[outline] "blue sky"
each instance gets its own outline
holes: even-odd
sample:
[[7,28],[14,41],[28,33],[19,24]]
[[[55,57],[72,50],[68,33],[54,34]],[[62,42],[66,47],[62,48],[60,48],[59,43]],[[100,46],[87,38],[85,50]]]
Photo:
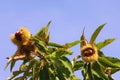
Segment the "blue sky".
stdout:
[[[11,56],[16,50],[16,46],[11,43],[10,38],[10,34],[15,33],[21,26],[25,26],[30,30],[32,34],[35,34],[41,27],[45,26],[48,22],[48,21],[52,21],[49,31],[50,31],[50,40],[59,43],[63,44],[69,42],[80,39],[81,34],[83,29],[85,26],[85,34],[89,41],[89,39],[93,31],[100,25],[104,23],[108,23],[107,24],[101,32],[99,36],[96,41],[97,42],[101,41],[108,38],[116,38],[116,41],[111,44],[103,49],[101,50],[108,56],[113,56],[119,58],[120,58],[119,48],[120,48],[120,0],[71,0],[1,0],[0,5],[0,39],[1,43],[0,50],[1,55],[0,58],[0,80],[4,80],[8,77],[10,76],[9,67],[4,71],[4,67],[6,62],[7,62],[6,58],[7,56]],[[73,52],[74,50],[74,55],[69,57],[72,60],[74,56],[79,55],[79,45],[72,48]],[[118,72],[112,76],[116,79],[114,80],[116,80],[120,79],[120,75],[119,77],[120,72]],[[79,77],[81,77],[80,72],[75,73]]]

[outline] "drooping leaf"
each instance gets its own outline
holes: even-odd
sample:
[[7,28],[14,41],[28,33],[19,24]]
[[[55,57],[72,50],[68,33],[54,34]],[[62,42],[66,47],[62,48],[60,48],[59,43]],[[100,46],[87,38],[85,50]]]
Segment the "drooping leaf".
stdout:
[[4,71],[6,69],[11,62],[12,61],[12,57],[11,60],[8,60],[5,66]]
[[97,37],[100,32],[105,25],[106,24],[103,24],[101,25],[96,29],[92,35],[90,40],[90,44],[93,44]]
[[51,67],[49,68],[49,72],[57,78],[59,78],[56,80],[67,80],[65,79],[69,80],[69,79],[72,74],[72,64],[71,63],[67,57],[61,56],[63,57],[52,58],[51,57],[50,62],[47,62],[51,64]]
[[[64,68],[64,67],[62,63],[59,59],[52,59],[51,62],[52,60],[51,65],[51,69],[49,69],[50,72],[53,76],[54,78],[55,76],[56,80],[65,80],[65,76],[64,73],[69,70],[65,69]],[[52,71],[53,70],[55,71]]]
[[91,63],[88,63],[88,71],[87,69],[88,73],[89,80],[95,80],[93,76]]
[[82,72],[82,74],[84,78],[84,80],[88,80],[89,79],[87,69],[88,71],[88,66],[87,62],[86,62],[83,67]]
[[[120,59],[112,57],[104,57],[113,64],[119,67],[111,66],[109,66],[111,69],[111,73],[109,74],[114,74],[116,72],[120,70],[120,66],[119,68],[120,64]],[[108,65],[106,66],[107,65],[102,65],[107,68],[108,66]]]
[[107,76],[105,74],[104,69],[103,71],[102,66],[99,62],[95,62],[92,64],[92,68],[97,74],[98,75],[102,78],[106,80],[109,80]]
[[[68,58],[64,57],[63,57],[61,58],[60,59],[61,62],[65,68],[66,69],[68,70],[67,74],[69,78],[72,73],[72,65]],[[69,74],[68,75],[68,73],[69,73]]]
[[97,43],[96,45],[99,50],[103,48],[114,41],[116,39],[113,38],[109,38],[111,39],[108,39],[102,42]]
[[84,61],[80,60],[78,61],[76,61],[74,65],[73,70],[74,71],[82,69],[85,63]]
[[16,62],[17,61],[13,60],[12,59],[10,67],[10,71],[12,71],[13,68]]
[[57,75],[60,80],[66,80],[66,78],[69,78],[71,73],[72,73],[72,65],[69,65],[71,64],[67,61],[64,62],[64,60],[60,59],[59,60],[55,59],[57,61],[55,63],[57,71]]

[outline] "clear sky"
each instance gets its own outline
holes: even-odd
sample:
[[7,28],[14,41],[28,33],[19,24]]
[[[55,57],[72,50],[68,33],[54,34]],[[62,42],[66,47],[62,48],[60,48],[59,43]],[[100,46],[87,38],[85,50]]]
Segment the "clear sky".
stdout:
[[[9,66],[4,72],[4,67],[7,61],[5,57],[10,56],[16,51],[16,46],[11,43],[10,38],[10,34],[15,33],[21,26],[25,26],[30,30],[32,34],[35,34],[41,27],[45,25],[51,20],[52,22],[49,30],[50,32],[50,40],[59,43],[63,44],[69,42],[80,39],[81,34],[83,29],[85,26],[85,33],[89,41],[89,39],[93,31],[100,25],[104,23],[108,23],[107,24],[102,31],[98,37],[96,42],[98,42],[108,38],[116,38],[116,41],[111,44],[103,49],[101,50],[108,56],[113,56],[119,58],[120,58],[120,52],[119,54],[120,46],[120,0],[0,0],[0,42],[1,40],[0,52],[1,56],[0,57],[0,80],[6,80],[6,78],[10,76]],[[72,48],[72,49],[74,53],[70,58],[72,60],[74,56],[79,55],[79,45]],[[116,79],[114,80],[119,80],[120,78],[120,72],[118,72],[112,76]],[[77,72],[76,75],[81,78],[81,76],[80,72]]]

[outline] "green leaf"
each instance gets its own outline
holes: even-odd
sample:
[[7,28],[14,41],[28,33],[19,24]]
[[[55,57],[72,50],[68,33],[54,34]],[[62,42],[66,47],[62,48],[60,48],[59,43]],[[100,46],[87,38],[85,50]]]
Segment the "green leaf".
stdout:
[[85,63],[84,61],[80,60],[78,61],[76,61],[73,68],[73,71],[76,71],[82,69]]
[[105,80],[103,79],[100,77],[99,77],[98,73],[97,75],[95,71],[95,74],[93,74],[95,80]]
[[[56,71],[57,74],[55,75],[61,80],[66,80],[66,78],[69,78],[71,73],[72,73],[72,64],[69,63],[71,62],[66,59],[65,58],[65,57],[60,58],[62,59],[55,59],[54,61],[54,65],[56,68],[57,73]],[[65,59],[65,60],[64,61],[64,59]]]
[[108,60],[117,65],[120,65],[120,59],[113,57],[106,57]]
[[50,61],[52,62],[48,62],[52,65],[51,66],[49,69],[49,72],[57,78],[59,78],[56,80],[67,80],[65,79],[69,80],[69,79],[72,74],[72,65],[68,58],[67,58],[63,56],[63,57],[56,58],[52,58]]
[[72,47],[80,43],[82,41],[80,40],[76,40],[76,41],[69,43],[65,43],[67,44],[63,45],[65,49],[66,48],[67,49]]
[[88,66],[88,71],[87,69],[88,73],[89,80],[94,80],[92,70],[91,63],[89,63]]
[[104,57],[105,56],[103,52],[99,50],[98,49],[98,53],[99,57]]
[[84,80],[88,80],[89,76],[88,78],[88,71],[87,73],[88,67],[87,62],[86,62],[83,67],[82,72],[82,74],[84,78]]
[[108,39],[102,42],[97,43],[96,45],[99,50],[111,43],[116,39],[112,38],[110,39]]
[[40,77],[40,71],[43,70],[44,66],[47,67],[45,65],[41,66],[41,65],[43,61],[44,60],[37,60],[34,64],[32,68],[32,76],[33,80],[38,80]]
[[46,53],[48,49],[47,48],[44,42],[43,41],[39,41],[38,45],[39,43],[39,47],[40,51],[45,52]]
[[117,72],[118,71],[120,71],[120,68],[111,68],[111,74],[113,74]]
[[61,57],[68,55],[69,55],[73,52],[71,52],[67,50],[61,49],[62,50],[58,50],[49,55],[49,57],[59,59]]
[[24,63],[22,63],[19,68],[19,70],[24,71],[28,68],[27,67]]
[[[63,65],[65,68],[66,69],[69,71],[68,73],[72,74],[72,65],[68,58],[64,57],[63,56],[60,60]],[[67,75],[68,75],[68,74],[67,73]]]
[[27,78],[25,77],[30,75],[30,71],[37,62],[37,60],[33,59],[31,59],[28,64],[28,66],[27,66],[25,71],[23,75],[23,78]]
[[[34,64],[32,68],[32,79],[35,80],[36,77],[37,79],[36,74],[36,73],[40,71],[37,70],[37,72],[35,68],[36,68],[36,64]],[[37,74],[37,76],[38,76],[38,75]]]
[[35,46],[38,47],[39,51],[45,53],[47,53],[47,49],[48,50],[46,46],[45,42],[42,41],[37,39],[38,38],[33,38],[33,39],[35,42]]
[[49,40],[49,34],[48,29],[51,22],[50,20],[47,25],[44,27],[42,27],[38,33],[33,36],[39,39],[40,40],[44,40],[42,41],[48,42]]
[[48,68],[48,66],[44,66],[43,69],[40,70],[40,80],[50,80]]
[[[120,59],[112,57],[105,57],[105,58],[115,65],[120,66]],[[120,70],[120,68],[115,67],[117,68],[111,67],[110,66],[111,70],[111,74],[113,74],[118,71]],[[104,67],[108,67],[109,66],[103,65]]]
[[[62,62],[59,59],[51,59],[51,62],[50,63],[51,63],[51,67],[49,68],[49,72],[52,74],[53,77],[55,77],[56,80],[65,80],[65,75],[64,75],[64,71],[66,72],[67,69],[65,71]],[[51,68],[51,69],[50,69]]]
[[29,61],[28,69],[32,68],[37,61],[38,60],[32,59]]
[[72,66],[73,64],[73,67],[76,62],[76,61],[82,56],[78,55],[75,57],[74,58],[72,62]]
[[58,47],[59,48],[63,48],[63,45],[52,42],[48,42],[48,46]]
[[10,71],[12,71],[13,68],[16,62],[17,61],[13,60],[12,59],[10,67]]
[[[66,80],[64,75],[63,72],[62,73],[63,69],[61,68],[61,69],[57,68],[57,72],[56,76],[58,77],[58,80]],[[62,69],[62,71],[60,70]]]
[[57,78],[53,75],[50,75],[50,80],[57,80],[59,79],[55,79]]
[[97,74],[98,75],[102,78],[106,80],[109,80],[107,76],[105,74],[104,69],[103,71],[102,66],[99,62],[95,62],[92,64],[92,68]]
[[100,63],[102,65],[106,67],[119,68],[120,68],[120,65],[115,64],[113,63],[105,57],[99,57],[98,60]]
[[90,44],[93,44],[97,37],[100,32],[105,25],[106,24],[103,24],[101,25],[96,29],[92,35],[90,40]]
[[50,53],[50,54],[58,50],[57,49],[57,48],[52,47],[48,47],[48,53]]

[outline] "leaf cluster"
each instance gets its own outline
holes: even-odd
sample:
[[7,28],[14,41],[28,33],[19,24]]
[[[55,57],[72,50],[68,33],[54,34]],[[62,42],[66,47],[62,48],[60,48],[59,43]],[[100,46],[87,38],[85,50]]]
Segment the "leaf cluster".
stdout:
[[76,56],[72,61],[69,60],[67,56],[70,55],[74,54],[73,53],[70,49],[72,47],[73,47],[78,44],[81,44],[81,47],[86,44],[86,39],[83,30],[83,33],[80,40],[77,40],[73,42],[67,43],[62,45],[54,42],[50,42],[49,39],[50,38],[48,29],[50,24],[50,21],[49,23],[38,31],[38,33],[33,36],[32,37],[31,39],[36,47],[38,48],[37,52],[33,52],[34,54],[38,54],[35,57],[27,59],[21,60],[23,61],[20,65],[18,70],[15,71],[12,71],[13,70],[16,61],[12,61],[10,65],[10,70],[12,73],[12,75],[7,79],[10,80],[81,80],[75,76],[74,73],[75,71],[80,70],[81,70],[84,80],[113,80],[112,76],[111,75],[120,70],[120,60],[117,58],[109,57],[104,55],[104,53],[100,50],[115,40],[114,38],[107,39],[98,43],[95,43],[95,41],[98,35],[102,29],[105,25],[105,24],[99,26],[93,33],[89,42],[90,44],[94,44],[97,48],[99,57],[98,56],[98,61],[92,62],[86,62],[80,59],[81,57],[81,55]]

